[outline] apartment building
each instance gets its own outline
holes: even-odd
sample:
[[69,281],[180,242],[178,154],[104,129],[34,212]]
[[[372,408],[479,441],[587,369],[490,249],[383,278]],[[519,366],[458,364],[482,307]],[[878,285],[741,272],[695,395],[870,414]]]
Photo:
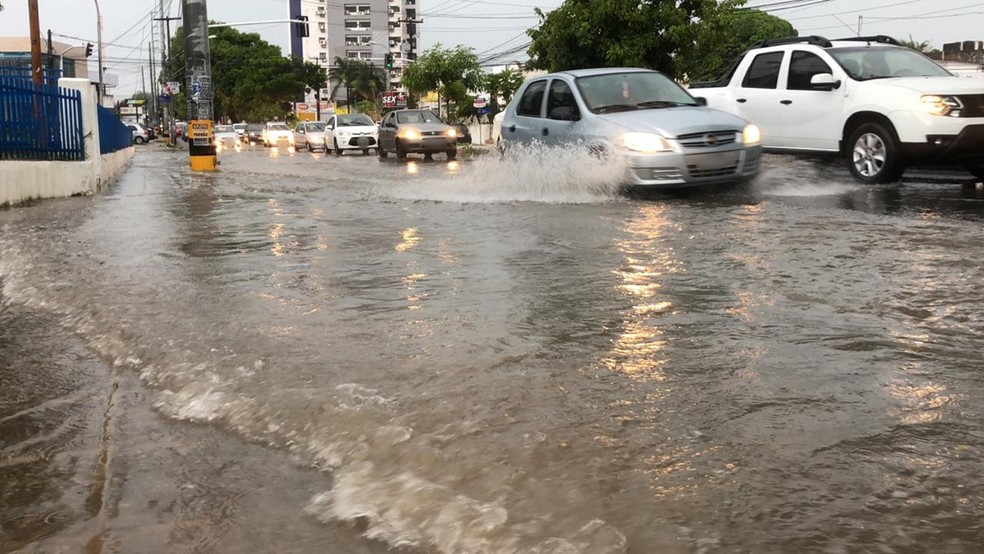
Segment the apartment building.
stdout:
[[[392,56],[393,66],[388,72],[389,90],[404,90],[401,85],[402,72],[407,63],[416,58],[419,27],[417,23],[419,10],[418,0],[289,0],[289,14],[291,19],[297,19],[301,16],[307,16],[309,37],[301,37],[291,34],[291,54],[320,65],[330,71],[336,57],[364,60],[382,68],[387,54]],[[329,82],[321,92],[322,101],[328,99],[333,84]],[[345,92],[342,88],[336,93],[335,100],[342,103],[345,99]],[[304,100],[308,102],[315,102],[315,94],[313,90]]]

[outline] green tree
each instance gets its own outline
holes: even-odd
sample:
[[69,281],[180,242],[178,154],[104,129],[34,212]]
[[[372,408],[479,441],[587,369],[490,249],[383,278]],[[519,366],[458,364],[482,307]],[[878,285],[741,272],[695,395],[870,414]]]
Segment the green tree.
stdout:
[[911,34],[908,40],[900,41],[903,45],[918,52],[925,53],[930,53],[933,49],[931,43],[927,41],[918,42],[912,38]]
[[351,111],[353,99],[360,104],[366,100],[377,104],[385,87],[386,74],[384,69],[376,66],[370,62],[350,58],[336,57],[333,67],[329,73],[330,80],[334,83],[330,95],[333,100],[344,86],[346,93],[346,107]]
[[699,73],[703,57],[708,54],[707,46],[720,47],[731,30],[724,16],[732,14],[745,0],[609,0],[603,1],[581,0],[565,0],[564,4],[547,14],[537,8],[541,24],[527,32],[531,38],[529,67],[551,71],[593,67],[630,66],[653,68],[675,77],[692,75]]
[[420,55],[416,61],[404,69],[402,83],[411,94],[421,94],[435,89],[438,94],[438,111],[440,116],[442,99],[449,103],[453,102],[460,107],[471,109],[470,91],[483,90],[484,75],[479,64],[477,56],[472,49],[460,45],[451,49],[445,49],[438,43]]
[[725,68],[736,62],[743,52],[756,42],[769,39],[796,36],[798,32],[789,22],[779,17],[754,9],[737,9],[730,13],[724,14],[719,22],[724,28],[726,33],[708,35],[702,44],[704,55],[693,61],[690,74],[683,76],[689,81],[705,80],[718,77]]
[[[497,73],[488,74],[485,78],[484,90],[490,94],[490,117],[494,117],[501,109],[502,106],[507,105],[523,81],[523,76],[520,72],[509,69],[505,69]],[[501,107],[499,103],[501,99],[502,105]]]
[[[234,121],[263,121],[273,119],[286,120],[291,113],[292,103],[303,95],[309,77],[307,65],[281,55],[280,48],[264,41],[255,33],[243,33],[228,27],[218,27],[209,31],[216,36],[209,41],[210,56],[213,90],[213,110],[217,119],[228,119]],[[187,87],[184,81],[184,29],[179,27],[171,41],[171,57],[166,68],[166,80],[181,81]],[[182,93],[172,98],[172,105],[178,118],[187,118],[185,93],[182,89]]]

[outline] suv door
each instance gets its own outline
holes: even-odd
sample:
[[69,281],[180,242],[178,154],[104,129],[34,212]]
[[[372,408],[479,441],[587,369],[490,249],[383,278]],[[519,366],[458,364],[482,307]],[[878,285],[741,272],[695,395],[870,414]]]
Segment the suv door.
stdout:
[[754,57],[736,91],[737,114],[758,126],[761,132],[763,146],[781,146],[782,125],[777,116],[780,98],[778,88],[780,71],[785,52],[779,50],[759,54]]
[[[778,120],[781,126],[785,144],[791,148],[837,151],[843,123],[844,85],[846,78],[839,66],[831,61],[823,59],[819,53],[803,49],[795,49],[790,52],[784,90],[777,108],[779,113]],[[831,90],[817,89],[809,82],[815,74],[831,73],[841,82],[841,86]]]
[[527,144],[544,137],[542,124],[544,103],[546,98],[546,87],[548,82],[545,78],[530,83],[524,90],[516,106],[515,116],[512,121],[505,124],[503,131],[503,137],[509,141],[514,141]]

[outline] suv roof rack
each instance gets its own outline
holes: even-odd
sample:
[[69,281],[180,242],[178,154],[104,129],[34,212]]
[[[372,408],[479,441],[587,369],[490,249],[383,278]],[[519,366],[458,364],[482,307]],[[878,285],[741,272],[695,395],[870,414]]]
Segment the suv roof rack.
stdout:
[[873,42],[887,44],[898,46],[905,46],[901,42],[887,35],[873,35],[871,36],[859,36],[834,39],[836,41],[870,42]]
[[810,35],[810,36],[788,37],[760,40],[748,48],[757,48],[780,45],[784,44],[803,43],[820,46],[826,48],[832,46],[831,42],[824,37],[816,35]]

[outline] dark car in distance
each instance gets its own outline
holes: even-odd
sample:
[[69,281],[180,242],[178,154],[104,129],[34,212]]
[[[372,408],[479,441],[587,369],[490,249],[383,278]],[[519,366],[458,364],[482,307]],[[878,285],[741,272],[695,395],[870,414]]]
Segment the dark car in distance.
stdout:
[[263,142],[262,133],[265,125],[260,123],[249,123],[246,128],[245,135],[246,135],[245,140],[248,144],[258,144]]
[[455,124],[451,126],[456,130],[457,136],[457,143],[462,144],[472,144],[472,136],[468,126],[464,124]]

